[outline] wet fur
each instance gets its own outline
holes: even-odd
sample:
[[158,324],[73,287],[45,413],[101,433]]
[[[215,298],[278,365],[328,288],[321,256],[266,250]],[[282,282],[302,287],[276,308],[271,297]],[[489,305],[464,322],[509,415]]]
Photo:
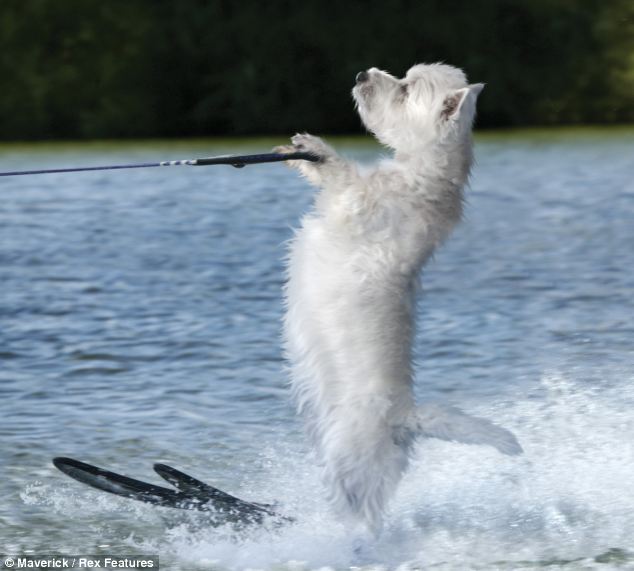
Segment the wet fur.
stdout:
[[289,248],[285,327],[286,352],[292,368],[292,390],[315,446],[331,501],[340,513],[378,530],[386,505],[406,467],[412,442],[418,435],[493,445],[507,454],[522,451],[511,433],[485,420],[471,417],[455,409],[434,405],[416,406],[413,393],[412,347],[419,274],[423,265],[461,219],[463,208],[463,192],[472,162],[472,125],[481,84],[468,85],[463,71],[450,66],[435,64],[413,66],[402,80],[372,67],[366,81],[359,82],[352,92],[362,121],[377,139],[394,151],[394,156],[366,170],[343,158],[321,139],[306,134],[293,136],[291,145],[276,149],[283,152],[310,151],[322,157],[321,163],[291,162],[318,190],[312,211],[305,216]]

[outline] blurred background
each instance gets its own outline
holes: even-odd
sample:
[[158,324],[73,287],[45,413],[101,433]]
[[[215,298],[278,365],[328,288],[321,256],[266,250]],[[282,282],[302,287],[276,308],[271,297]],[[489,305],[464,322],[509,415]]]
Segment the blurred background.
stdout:
[[621,123],[634,121],[634,4],[629,0],[452,0],[352,0],[345,2],[238,2],[227,0],[3,0],[0,9],[0,139],[11,140],[281,134],[304,130],[326,133],[355,133],[361,131],[349,95],[356,72],[375,65],[400,76],[415,62],[443,61],[464,68],[472,80],[488,84],[479,106],[481,127]]

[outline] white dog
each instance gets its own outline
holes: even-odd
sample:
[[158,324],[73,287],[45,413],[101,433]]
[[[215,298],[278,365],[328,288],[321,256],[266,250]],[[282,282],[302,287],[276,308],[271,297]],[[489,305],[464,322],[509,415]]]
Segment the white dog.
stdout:
[[417,407],[413,395],[412,347],[419,270],[462,217],[463,190],[472,164],[472,125],[481,84],[468,85],[463,72],[446,64],[414,65],[402,80],[375,68],[357,74],[353,95],[363,123],[380,141],[392,149],[395,155],[367,172],[343,158],[319,138],[306,134],[293,136],[291,145],[277,148],[280,152],[309,151],[321,157],[321,162],[294,161],[290,163],[319,189],[313,211],[305,217],[290,247],[285,326],[286,351],[292,366],[292,386],[299,410],[303,411],[323,469],[323,477],[335,507],[378,532],[385,507],[405,468],[413,440],[418,436],[493,446],[507,455],[522,452],[514,435],[484,419],[471,417],[454,408],[430,404]]

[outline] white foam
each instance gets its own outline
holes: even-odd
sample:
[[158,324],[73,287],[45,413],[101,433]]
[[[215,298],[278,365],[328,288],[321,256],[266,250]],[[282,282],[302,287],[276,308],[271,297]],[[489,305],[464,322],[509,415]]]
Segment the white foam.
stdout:
[[[402,483],[381,537],[376,541],[339,523],[322,500],[323,496],[317,470],[298,441],[286,442],[282,439],[262,453],[259,472],[244,482],[240,493],[247,498],[267,500],[276,497],[284,500],[281,508],[298,519],[296,524],[278,528],[259,528],[236,534],[230,527],[210,528],[195,522],[196,515],[180,512],[178,525],[167,510],[168,525],[160,537],[134,536],[128,542],[147,552],[159,552],[173,568],[198,566],[217,569],[310,569],[362,567],[411,569],[436,565],[438,569],[532,569],[551,561],[554,569],[566,565],[555,560],[579,560],[573,564],[588,569],[612,569],[634,564],[634,526],[634,414],[634,387],[588,386],[560,374],[547,374],[535,392],[514,402],[487,404],[480,402],[463,407],[469,412],[485,416],[516,432],[526,452],[522,457],[506,457],[491,449],[429,440],[419,444],[414,462]],[[22,496],[29,503],[47,503],[70,517],[80,501],[42,486],[29,488]],[[97,513],[133,505],[145,518],[156,509],[104,495],[90,507]]]

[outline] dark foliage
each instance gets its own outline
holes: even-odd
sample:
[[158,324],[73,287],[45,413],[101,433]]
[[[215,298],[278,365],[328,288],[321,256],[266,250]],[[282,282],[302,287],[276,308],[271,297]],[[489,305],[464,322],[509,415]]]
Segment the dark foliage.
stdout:
[[374,65],[400,75],[414,62],[444,61],[464,68],[472,79],[488,84],[480,103],[480,126],[499,126],[630,122],[634,120],[634,4],[629,0],[417,0],[348,0],[344,2],[285,1],[243,2],[219,0],[3,0],[0,9],[0,139],[18,139],[273,134],[307,130],[322,133],[351,133],[359,130],[349,93],[356,72]]

